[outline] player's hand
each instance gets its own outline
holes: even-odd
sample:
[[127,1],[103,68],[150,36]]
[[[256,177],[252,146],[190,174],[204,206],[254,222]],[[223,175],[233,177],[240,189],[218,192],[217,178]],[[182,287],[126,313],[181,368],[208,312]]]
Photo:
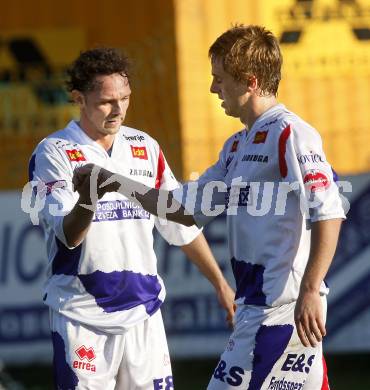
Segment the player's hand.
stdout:
[[105,193],[110,192],[116,191],[118,186],[116,182],[112,182],[106,186],[105,182],[113,176],[113,173],[99,166],[92,164],[86,164],[85,166],[78,167],[74,170],[74,174],[72,180],[75,190],[79,193],[81,198],[90,200],[95,199],[100,199]]
[[225,283],[221,288],[217,290],[217,294],[218,300],[221,306],[225,309],[226,313],[226,321],[229,327],[233,329],[234,323],[234,316],[236,308],[236,305],[234,304],[235,298],[235,293],[233,289],[231,288],[227,282],[225,282]]
[[309,347],[310,346],[315,347],[317,343],[322,341],[323,337],[326,335],[326,331],[323,319],[322,304],[319,292],[317,291],[301,291],[297,301],[295,309],[295,322],[299,338],[305,347]]

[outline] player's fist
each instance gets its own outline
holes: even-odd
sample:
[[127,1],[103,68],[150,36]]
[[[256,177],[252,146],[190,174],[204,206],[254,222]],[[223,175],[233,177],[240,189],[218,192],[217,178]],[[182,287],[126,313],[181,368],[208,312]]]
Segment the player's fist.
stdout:
[[119,183],[115,181],[113,173],[97,165],[91,164],[86,164],[75,169],[72,181],[74,188],[80,195],[83,199],[90,200],[91,203],[99,199],[107,192],[112,192],[116,191],[119,187]]

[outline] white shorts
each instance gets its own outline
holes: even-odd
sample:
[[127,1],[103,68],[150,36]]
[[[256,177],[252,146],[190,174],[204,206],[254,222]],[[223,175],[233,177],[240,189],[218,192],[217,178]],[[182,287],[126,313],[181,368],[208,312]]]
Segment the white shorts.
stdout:
[[173,390],[173,384],[171,367],[166,338],[160,309],[148,319],[141,323],[131,328],[125,333],[121,335],[104,333],[80,324],[52,310],[50,315],[54,356],[54,381],[58,390],[169,390]]
[[[318,344],[315,348],[303,346],[299,339],[294,322],[294,314],[295,302],[289,304],[274,308],[270,308],[254,306],[244,306],[238,307],[235,318],[235,328],[215,370],[207,389],[212,390],[240,389],[249,390],[329,390],[325,364],[322,353],[322,343]],[[326,297],[322,297],[324,320],[326,317]]]

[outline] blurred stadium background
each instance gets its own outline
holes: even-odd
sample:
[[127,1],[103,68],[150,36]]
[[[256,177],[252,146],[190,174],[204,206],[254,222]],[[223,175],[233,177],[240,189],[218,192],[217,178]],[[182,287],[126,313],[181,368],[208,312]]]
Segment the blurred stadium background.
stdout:
[[[351,206],[334,263],[328,277],[331,289],[326,350],[332,389],[370,389],[370,47],[370,0],[104,0],[66,0],[62,2],[13,0],[1,4],[0,19],[0,304],[0,390],[43,390],[52,388],[51,359],[47,311],[41,302],[46,259],[40,228],[31,224],[28,216],[21,209],[21,191],[27,180],[28,159],[34,147],[44,136],[62,127],[78,113],[70,102],[63,85],[65,67],[84,49],[102,45],[122,48],[132,57],[134,66],[132,99],[126,123],[149,133],[158,140],[178,178],[185,180],[194,172],[200,172],[214,161],[225,139],[243,126],[238,121],[225,117],[216,97],[209,93],[211,77],[207,50],[214,39],[233,23],[264,24],[279,37],[285,60],[279,98],[286,106],[299,114],[320,131],[328,159],[345,182],[344,195],[350,199]],[[158,239],[156,245],[160,260],[159,269],[167,284],[168,298],[163,308],[172,356],[176,389],[204,389],[228,336],[222,313],[207,282],[202,279],[179,251]],[[204,230],[226,275],[231,280],[223,218],[219,217]]]

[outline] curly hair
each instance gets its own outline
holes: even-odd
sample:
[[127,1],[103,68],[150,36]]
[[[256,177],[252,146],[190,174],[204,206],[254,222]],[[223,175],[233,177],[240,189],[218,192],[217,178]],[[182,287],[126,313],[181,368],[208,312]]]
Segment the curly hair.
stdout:
[[83,93],[85,92],[92,91],[96,85],[96,76],[103,75],[109,75],[117,73],[129,78],[129,71],[130,65],[128,57],[127,57],[115,48],[101,47],[81,52],[79,56],[67,70],[68,79],[66,82],[67,89],[70,93],[73,90],[77,90]]
[[277,39],[270,31],[261,26],[253,25],[245,26],[242,24],[234,26],[219,36],[211,46],[208,53],[211,60],[222,59],[224,70],[232,76],[236,81],[247,81],[252,75],[257,78],[261,95],[268,95],[272,94],[276,96],[281,77],[282,56]]

